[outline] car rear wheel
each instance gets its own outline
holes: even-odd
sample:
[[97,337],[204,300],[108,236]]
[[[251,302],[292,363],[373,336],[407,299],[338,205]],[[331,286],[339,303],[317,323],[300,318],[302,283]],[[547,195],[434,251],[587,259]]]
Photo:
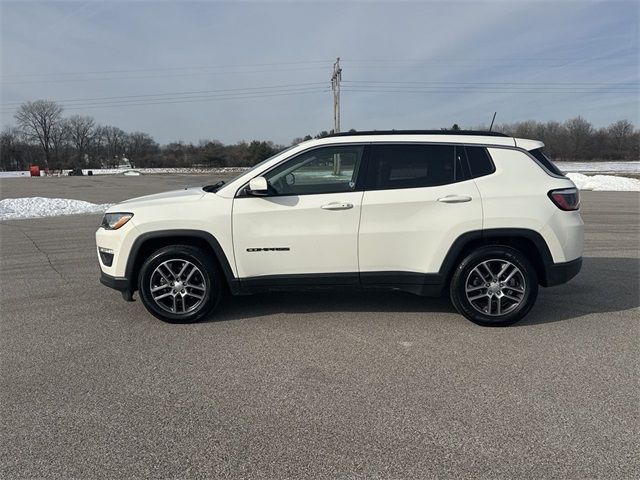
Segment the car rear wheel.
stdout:
[[200,320],[215,308],[219,302],[221,294],[221,279],[220,272],[215,263],[201,249],[186,245],[171,245],[163,248],[155,252],[146,259],[140,271],[138,288],[142,302],[149,312],[161,320],[172,323],[191,323]]
[[531,309],[537,297],[538,281],[535,269],[527,257],[517,250],[506,246],[487,246],[470,253],[459,265],[452,278],[450,288],[451,299],[457,311],[474,323],[484,326],[507,326],[515,323],[524,317]]

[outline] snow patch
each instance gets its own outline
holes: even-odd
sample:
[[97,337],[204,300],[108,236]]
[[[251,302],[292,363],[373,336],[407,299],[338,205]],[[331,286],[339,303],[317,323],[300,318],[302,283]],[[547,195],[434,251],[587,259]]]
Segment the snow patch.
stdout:
[[20,219],[50,217],[56,216],[80,214],[102,213],[113,204],[95,204],[78,200],[59,198],[31,197],[25,197],[23,198],[11,198],[0,200],[0,220]]
[[[103,169],[82,169],[84,175],[88,175],[88,171],[92,171],[92,175],[113,175],[122,174],[126,175],[128,171],[133,171],[138,172],[138,174],[170,174],[219,174],[240,173],[249,170],[249,167],[216,167],[212,168],[196,167],[192,167],[178,168],[138,168],[126,170],[121,168]],[[63,174],[68,176],[68,170],[64,170]]]
[[0,177],[12,178],[13,177],[30,177],[30,172],[28,171],[0,171]]
[[601,162],[568,162],[554,161],[557,167],[564,172],[573,172],[588,173],[592,172],[605,173],[623,173],[640,174],[640,161],[623,161]]
[[[94,175],[127,175],[162,174],[205,174],[210,175],[240,173],[248,171],[251,167],[219,167],[215,168],[193,167],[188,168],[147,168],[125,169],[121,168],[89,169],[82,169],[83,175],[88,175],[90,171]],[[0,171],[0,177],[12,178],[23,177],[27,178],[31,176],[29,171],[14,171],[10,172]],[[69,176],[70,169],[60,171],[52,171],[50,175],[57,176]],[[41,170],[41,176],[46,176],[44,170]],[[127,173],[132,171],[137,172],[136,174]]]
[[640,191],[640,180],[632,178],[623,177],[608,175],[597,175],[589,176],[578,173],[568,173],[567,177],[571,179],[580,190],[609,191]]

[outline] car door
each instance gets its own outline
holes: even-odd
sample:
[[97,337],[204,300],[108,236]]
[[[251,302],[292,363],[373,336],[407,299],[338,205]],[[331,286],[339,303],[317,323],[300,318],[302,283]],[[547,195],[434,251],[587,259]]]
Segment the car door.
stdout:
[[241,189],[234,200],[232,224],[235,260],[242,283],[259,285],[316,284],[350,284],[358,282],[357,236],[363,192],[360,168],[364,149],[363,145],[335,145],[318,147],[301,153],[263,174],[269,184],[268,194],[264,196],[252,196],[247,189]]
[[445,256],[455,239],[463,232],[482,229],[482,207],[479,192],[474,182],[470,177],[463,147],[450,145],[422,144],[371,144],[365,192],[363,199],[359,238],[359,260],[362,284],[424,283],[428,275],[438,272]]

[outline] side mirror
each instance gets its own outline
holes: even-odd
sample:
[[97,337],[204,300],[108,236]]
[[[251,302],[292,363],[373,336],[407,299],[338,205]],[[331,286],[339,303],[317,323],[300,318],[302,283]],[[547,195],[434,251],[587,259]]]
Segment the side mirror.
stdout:
[[266,178],[262,177],[257,177],[250,180],[247,191],[248,195],[261,196],[266,196],[268,193],[268,183]]

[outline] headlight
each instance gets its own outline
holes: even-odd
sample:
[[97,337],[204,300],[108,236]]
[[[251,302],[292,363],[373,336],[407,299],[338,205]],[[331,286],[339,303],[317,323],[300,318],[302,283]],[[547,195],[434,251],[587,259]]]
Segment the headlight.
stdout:
[[107,230],[116,230],[120,228],[124,225],[133,217],[133,213],[106,213],[103,218],[101,225],[101,227]]

